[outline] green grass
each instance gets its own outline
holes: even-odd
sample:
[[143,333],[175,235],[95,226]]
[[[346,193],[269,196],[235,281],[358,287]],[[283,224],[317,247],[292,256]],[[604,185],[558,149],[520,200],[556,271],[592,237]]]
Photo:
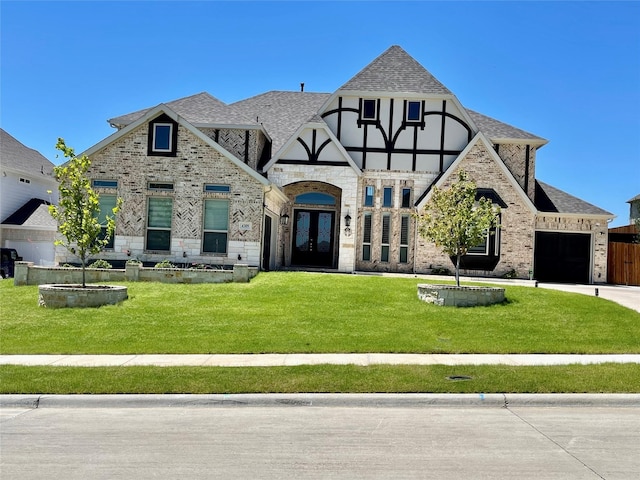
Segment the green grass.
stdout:
[[[74,394],[163,393],[326,393],[348,392],[353,393],[415,393],[419,392],[448,393],[640,393],[640,378],[638,364],[602,364],[534,367],[490,366],[394,366],[382,365],[365,367],[337,365],[249,368],[192,367],[109,367],[105,368],[69,367],[48,367],[0,366],[0,393]],[[449,376],[468,376],[471,380],[451,381]]]
[[157,353],[302,353],[369,352],[438,353],[640,353],[640,313],[601,298],[528,287],[506,286],[507,303],[488,307],[460,308],[432,306],[418,300],[416,285],[425,280],[374,276],[271,272],[262,273],[247,284],[174,285],[153,283],[128,283],[130,299],[120,305],[89,309],[48,309],[37,306],[37,286],[15,287],[11,281],[1,281],[0,350],[1,354],[134,354]]

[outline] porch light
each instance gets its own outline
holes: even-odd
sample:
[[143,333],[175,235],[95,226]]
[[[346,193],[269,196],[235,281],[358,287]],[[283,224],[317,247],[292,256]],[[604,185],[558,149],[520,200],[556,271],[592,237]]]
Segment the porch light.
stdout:
[[347,214],[344,218],[346,227],[350,227],[351,221],[351,217],[348,212]]
[[284,215],[281,215],[280,220],[280,224],[283,226],[287,226],[289,221],[289,215],[285,213]]

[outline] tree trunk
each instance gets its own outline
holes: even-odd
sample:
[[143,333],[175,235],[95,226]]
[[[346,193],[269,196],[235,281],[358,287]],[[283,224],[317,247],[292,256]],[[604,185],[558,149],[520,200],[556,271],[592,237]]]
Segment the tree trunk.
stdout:
[[85,288],[86,286],[85,273],[86,265],[86,261],[84,257],[81,258],[82,270],[82,288]]
[[460,264],[460,261],[461,255],[459,251],[457,254],[456,262],[455,273],[456,284],[459,288],[460,284],[459,275]]

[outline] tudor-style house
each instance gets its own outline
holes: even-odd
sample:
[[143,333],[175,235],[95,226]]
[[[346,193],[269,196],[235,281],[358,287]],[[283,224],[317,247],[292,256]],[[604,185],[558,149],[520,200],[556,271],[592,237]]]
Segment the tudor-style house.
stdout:
[[417,234],[414,214],[423,208],[433,187],[449,187],[459,169],[465,169],[478,186],[478,197],[484,196],[500,207],[500,225],[463,259],[464,274],[498,277],[509,273],[546,281],[606,282],[607,252],[607,223],[614,215],[535,179],[536,154],[547,140],[465,108],[458,98],[399,46],[392,46],[333,93],[272,91],[228,105],[204,92],[108,120],[118,131],[85,152],[93,160],[90,175],[107,212],[119,195],[123,200],[112,245],[104,252],[104,258],[215,264],[247,263],[264,269],[315,268],[345,272],[363,271],[431,273],[434,269],[454,269],[451,260]]

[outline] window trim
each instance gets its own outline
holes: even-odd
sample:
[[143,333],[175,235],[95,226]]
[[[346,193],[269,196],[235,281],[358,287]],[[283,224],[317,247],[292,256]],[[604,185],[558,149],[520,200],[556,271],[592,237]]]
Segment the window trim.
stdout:
[[[399,263],[404,264],[409,263],[409,250],[410,226],[410,216],[405,214],[401,216],[400,239]],[[406,233],[406,238],[403,238],[403,233],[407,232]],[[406,259],[402,260],[403,255],[403,251]],[[406,222],[406,229],[404,228]]]
[[222,184],[204,184],[203,189],[204,192],[209,193],[230,193],[230,185]]
[[[114,200],[112,209],[117,205],[117,196],[112,194],[101,194],[98,199],[99,205],[98,220],[101,226],[101,231],[99,239],[102,240],[106,237],[106,217],[104,222],[100,221],[100,217],[102,216],[102,208],[101,199],[109,198]],[[108,242],[103,248],[105,250],[114,250],[115,238],[115,229]],[[112,211],[108,214],[105,214],[105,216],[113,216],[115,221],[115,216]]]
[[118,187],[118,181],[113,179],[93,179],[92,182],[92,188],[100,188],[117,189]]
[[[152,151],[155,153],[169,153],[173,151],[173,132],[174,126],[172,123],[160,122],[154,122],[152,127],[152,131],[153,135],[152,140]],[[159,140],[158,131],[158,127],[168,127],[167,139],[168,143],[168,148],[162,148],[158,147],[157,142]]]

